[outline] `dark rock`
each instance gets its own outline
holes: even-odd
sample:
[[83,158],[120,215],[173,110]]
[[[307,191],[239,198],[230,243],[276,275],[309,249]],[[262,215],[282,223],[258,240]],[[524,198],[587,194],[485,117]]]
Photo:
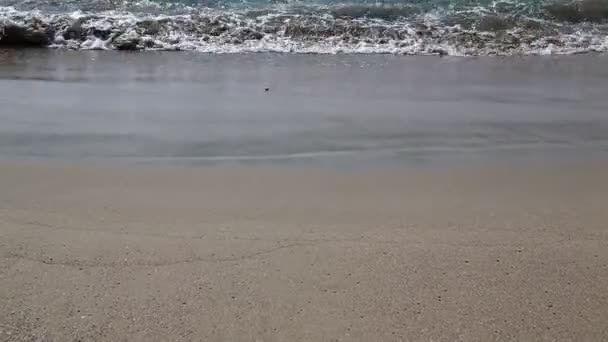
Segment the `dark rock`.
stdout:
[[397,31],[393,29],[388,29],[384,31],[383,34],[390,39],[395,40],[402,40],[404,37]]
[[153,39],[147,38],[149,39],[144,39],[142,40],[144,47],[149,48],[155,47],[156,43]]
[[448,52],[445,50],[441,48],[435,48],[431,50],[430,53],[435,54],[441,57],[448,55]]
[[131,32],[118,35],[112,42],[116,49],[121,50],[138,50],[142,48],[140,46],[141,38],[136,32],[131,31]]
[[161,24],[156,20],[145,20],[138,23],[139,28],[140,27],[144,29],[143,30],[144,34],[151,35],[155,35],[159,33],[161,28]]
[[241,29],[235,33],[236,37],[234,38],[238,38],[240,40],[259,40],[263,38],[264,36],[263,34],[254,30],[247,28],[243,28],[245,29]]
[[0,26],[0,46],[12,46],[35,47],[41,47],[49,45],[51,40],[49,36],[50,32],[48,33],[42,30],[30,27],[25,27],[14,24],[9,24],[4,26]]
[[269,34],[273,34],[278,32],[279,30],[279,26],[264,25],[261,29],[262,32]]
[[88,35],[91,35],[97,38],[104,40],[106,40],[111,36],[112,32],[111,30],[102,30],[97,28],[93,28],[89,30]]
[[228,29],[226,26],[222,25],[221,26],[217,26],[213,27],[208,30],[208,34],[212,36],[218,36],[222,34],[228,30]]
[[550,37],[545,40],[547,44],[552,44],[559,47],[563,46],[563,42],[560,40],[556,38]]
[[86,37],[86,33],[82,28],[82,20],[78,19],[68,28],[66,30],[63,34],[63,38],[67,40],[84,40]]

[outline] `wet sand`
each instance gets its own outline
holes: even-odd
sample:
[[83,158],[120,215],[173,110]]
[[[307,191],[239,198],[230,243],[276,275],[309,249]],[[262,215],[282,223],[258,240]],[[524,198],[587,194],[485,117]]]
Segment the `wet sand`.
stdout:
[[136,54],[105,51],[0,50],[0,158],[116,162],[176,165],[256,164],[277,163],[300,166],[309,164],[358,168],[380,165],[446,165],[497,162],[584,160],[588,158],[608,160],[608,55],[512,58],[447,58],[364,55],[321,56],[268,54],[217,55],[165,52]]
[[608,188],[606,163],[564,164],[557,168],[519,165],[506,169],[487,167],[421,170],[402,168],[346,172],[300,168],[256,167],[223,167],[190,169],[82,166],[82,165],[0,162],[0,341],[371,341],[446,340],[485,341],[496,340],[599,341],[608,339],[608,230]]

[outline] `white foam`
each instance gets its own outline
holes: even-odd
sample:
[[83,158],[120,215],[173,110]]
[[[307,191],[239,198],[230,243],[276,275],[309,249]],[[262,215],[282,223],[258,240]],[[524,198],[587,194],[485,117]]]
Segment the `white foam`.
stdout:
[[80,48],[83,50],[108,50],[112,49],[109,46],[111,41],[110,39],[106,40],[104,40],[94,37],[90,37],[82,43],[80,44]]
[[[181,50],[217,53],[269,52],[326,54],[349,53],[371,53],[421,55],[444,54],[455,56],[520,54],[529,55],[567,54],[586,52],[608,52],[608,27],[587,24],[571,25],[560,34],[527,32],[522,28],[515,28],[503,32],[514,37],[534,35],[532,39],[521,40],[520,45],[504,47],[495,33],[466,30],[457,25],[447,26],[441,23],[441,11],[425,13],[413,20],[402,19],[390,21],[374,18],[337,19],[329,14],[313,15],[292,14],[275,12],[253,18],[238,12],[227,12],[214,9],[199,10],[192,14],[166,15],[137,14],[123,11],[106,11],[92,14],[79,11],[63,14],[44,15],[38,12],[21,12],[12,7],[0,7],[0,33],[4,25],[26,25],[35,18],[53,27],[54,34],[52,47],[63,47],[75,49],[92,49],[103,50],[116,48],[112,40],[119,36],[140,39],[142,43],[136,45],[151,50]],[[63,34],[77,19],[86,38],[81,41],[66,39]],[[145,20],[159,23],[157,32],[147,33],[141,24]],[[312,34],[290,35],[288,28],[310,29]],[[428,34],[419,34],[415,23],[421,23],[429,29]],[[219,34],[209,34],[206,25],[212,25],[221,30]],[[483,43],[470,45],[465,35],[471,35]],[[392,35],[378,36],[378,29],[397,33],[399,38]],[[264,36],[260,39],[247,39],[247,31]],[[333,36],[315,35],[315,32],[335,31]],[[351,37],[348,24],[360,32]],[[273,26],[274,30],[266,31],[267,26]],[[148,0],[141,0],[141,4],[147,5]],[[488,11],[478,7],[477,11]]]

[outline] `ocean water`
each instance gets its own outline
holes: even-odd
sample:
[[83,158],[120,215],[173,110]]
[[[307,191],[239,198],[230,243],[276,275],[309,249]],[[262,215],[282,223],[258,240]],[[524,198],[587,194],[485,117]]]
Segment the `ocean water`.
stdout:
[[608,0],[291,0],[0,0],[0,45],[33,46],[78,50],[95,49],[198,51],[210,53],[232,53],[265,52],[332,54],[341,53],[373,53],[470,56],[491,55],[569,54],[608,51]]

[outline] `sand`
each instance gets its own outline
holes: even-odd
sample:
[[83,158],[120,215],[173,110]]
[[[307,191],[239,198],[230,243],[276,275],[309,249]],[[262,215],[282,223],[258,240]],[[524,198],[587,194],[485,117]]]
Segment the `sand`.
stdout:
[[535,340],[558,341],[598,341],[608,339],[608,181],[608,165],[600,164],[499,168],[483,167],[444,170],[396,169],[345,172],[299,168],[225,167],[190,169],[115,166],[108,167],[4,161],[0,165],[0,341],[446,341]]

